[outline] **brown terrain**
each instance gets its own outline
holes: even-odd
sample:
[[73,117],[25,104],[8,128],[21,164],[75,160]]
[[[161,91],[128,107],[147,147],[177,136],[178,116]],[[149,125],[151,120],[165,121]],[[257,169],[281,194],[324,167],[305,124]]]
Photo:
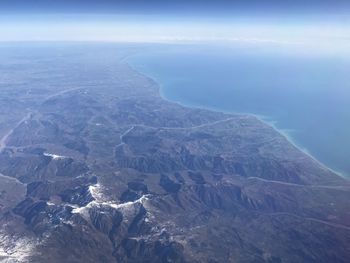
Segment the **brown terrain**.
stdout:
[[350,262],[350,185],[348,180],[337,175],[298,149],[276,130],[253,116],[221,113],[200,109],[187,108],[160,98],[157,83],[132,69],[124,60],[126,47],[91,45],[59,45],[51,47],[43,45],[36,46],[1,47],[0,110],[0,262],[68,262],[165,262],[344,263]]

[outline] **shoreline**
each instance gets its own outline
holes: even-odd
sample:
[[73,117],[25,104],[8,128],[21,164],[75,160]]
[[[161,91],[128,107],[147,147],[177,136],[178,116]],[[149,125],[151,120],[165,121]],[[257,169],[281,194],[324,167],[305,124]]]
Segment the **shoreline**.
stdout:
[[344,179],[349,180],[350,176],[343,172],[337,171],[323,163],[314,156],[304,147],[298,144],[294,138],[287,132],[279,128],[273,123],[277,123],[271,119],[271,122],[265,118],[271,118],[268,116],[264,116],[252,113],[246,112],[225,111],[221,109],[217,108],[200,105],[196,105],[192,104],[192,105],[185,104],[179,101],[174,101],[166,97],[162,91],[164,90],[164,85],[158,80],[153,76],[151,76],[145,72],[140,71],[130,62],[129,57],[138,55],[134,53],[135,54],[126,55],[120,62],[124,63],[133,70],[138,73],[155,83],[158,91],[158,94],[162,99],[171,103],[175,103],[183,107],[187,107],[195,109],[199,109],[217,112],[227,114],[232,114],[250,116],[255,118],[259,121],[270,127],[275,131],[285,138],[291,145],[301,152],[306,155],[318,164],[324,169],[328,170]]

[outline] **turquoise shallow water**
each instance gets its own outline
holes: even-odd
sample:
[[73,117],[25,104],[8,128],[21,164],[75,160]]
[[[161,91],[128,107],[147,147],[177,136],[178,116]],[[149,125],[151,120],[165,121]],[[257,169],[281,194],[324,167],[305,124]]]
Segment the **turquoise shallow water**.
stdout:
[[162,95],[168,99],[185,105],[203,107],[224,111],[256,114],[288,134],[295,143],[327,166],[346,175],[350,175],[350,59],[339,55],[309,55],[303,52],[293,52],[285,50],[277,50],[273,48],[261,48],[240,46],[230,47],[161,46],[156,48],[146,48],[129,57],[128,61],[133,67],[155,79],[162,86]]

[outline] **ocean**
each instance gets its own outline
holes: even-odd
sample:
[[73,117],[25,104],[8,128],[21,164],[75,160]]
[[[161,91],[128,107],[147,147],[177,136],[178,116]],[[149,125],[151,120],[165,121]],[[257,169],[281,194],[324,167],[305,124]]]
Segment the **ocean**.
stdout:
[[285,134],[299,147],[330,168],[346,176],[350,175],[350,57],[334,54],[309,53],[304,50],[285,49],[270,45],[237,44],[229,46],[163,45],[152,47],[140,48],[127,58],[127,62],[137,70],[149,76],[159,83],[162,95],[167,99],[187,106],[208,108],[220,111],[255,114]]

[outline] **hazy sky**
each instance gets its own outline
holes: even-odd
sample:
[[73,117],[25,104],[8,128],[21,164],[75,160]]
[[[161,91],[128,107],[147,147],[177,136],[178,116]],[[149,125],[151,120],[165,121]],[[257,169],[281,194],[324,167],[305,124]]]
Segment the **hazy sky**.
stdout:
[[348,50],[350,35],[350,0],[344,0],[198,0],[88,0],[0,0],[0,41],[47,41],[65,40],[72,41],[116,41],[149,42],[221,42],[230,43],[236,41],[263,44],[275,44],[296,46],[305,45],[313,49]]

